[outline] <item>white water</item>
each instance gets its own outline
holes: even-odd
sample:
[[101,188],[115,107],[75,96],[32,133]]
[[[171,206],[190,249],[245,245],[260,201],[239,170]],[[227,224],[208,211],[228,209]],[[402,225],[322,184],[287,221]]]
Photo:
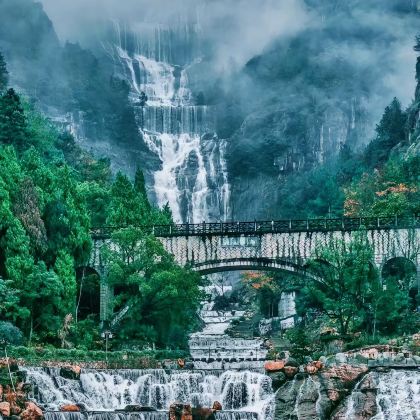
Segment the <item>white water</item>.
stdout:
[[[213,302],[203,304],[200,316],[205,325],[202,331],[191,335],[189,341],[190,354],[193,360],[194,368],[210,372],[217,370],[223,372],[221,378],[228,383],[225,395],[229,395],[227,408],[222,402],[223,408],[243,410],[258,413],[259,420],[272,420],[274,415],[274,397],[270,378],[262,373],[264,363],[268,350],[264,347],[261,339],[255,339],[233,338],[226,334],[226,330],[232,321],[240,318],[246,315],[245,311],[213,311]],[[207,293],[222,294],[231,289],[227,286],[221,286],[215,283]]]
[[[220,401],[225,411],[234,410],[240,412],[260,412],[269,413],[269,407],[265,407],[266,403],[272,394],[271,387],[271,380],[267,377],[258,373],[245,371],[241,372],[228,371],[220,374],[198,371],[176,371],[166,372],[161,369],[146,370],[82,371],[80,381],[66,379],[60,376],[57,369],[37,368],[27,368],[27,380],[36,386],[35,400],[49,411],[57,411],[63,404],[84,404],[88,411],[92,412],[122,409],[128,405],[135,404],[151,407],[166,412],[172,402],[189,403],[196,407],[211,407],[214,401]],[[237,418],[231,413],[224,413],[227,419]],[[262,420],[270,417],[261,417]]]
[[393,370],[388,373],[378,374],[377,378],[378,384],[378,391],[376,401],[379,410],[377,415],[371,420],[416,420],[420,419],[420,373],[417,371],[401,371]]
[[[118,44],[115,48],[115,54],[131,87],[131,97],[137,113],[137,122],[147,146],[152,153],[156,154],[161,163],[161,168],[153,174],[153,187],[157,203],[161,207],[169,203],[176,222],[202,223],[202,221],[223,220],[228,216],[230,191],[225,158],[225,142],[219,139],[215,133],[214,110],[208,106],[195,104],[192,92],[189,88],[188,69],[199,61],[197,57],[184,61],[182,65],[170,63],[176,60],[173,43],[165,46],[160,43],[170,40],[167,36],[157,35],[153,39],[153,45],[145,45],[137,36],[133,50],[128,51],[125,47],[128,43],[126,32],[116,25],[117,40]],[[141,92],[145,92],[149,98],[145,107],[138,106],[138,97]],[[181,42],[191,42],[192,34]]]

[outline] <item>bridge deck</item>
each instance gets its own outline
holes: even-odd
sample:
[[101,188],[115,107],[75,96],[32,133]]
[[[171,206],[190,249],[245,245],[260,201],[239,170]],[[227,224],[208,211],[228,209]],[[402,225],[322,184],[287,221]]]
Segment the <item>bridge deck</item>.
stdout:
[[[157,237],[185,236],[214,235],[259,235],[269,233],[340,231],[354,231],[363,229],[374,230],[420,228],[420,219],[418,216],[412,217],[403,217],[393,216],[391,217],[371,217],[351,218],[329,219],[325,218],[321,219],[293,220],[265,221],[241,222],[231,222],[209,223],[204,222],[199,224],[181,224],[146,226],[138,226],[138,228]],[[91,228],[91,233],[93,238],[109,238],[115,230],[121,229],[128,226],[103,226]]]

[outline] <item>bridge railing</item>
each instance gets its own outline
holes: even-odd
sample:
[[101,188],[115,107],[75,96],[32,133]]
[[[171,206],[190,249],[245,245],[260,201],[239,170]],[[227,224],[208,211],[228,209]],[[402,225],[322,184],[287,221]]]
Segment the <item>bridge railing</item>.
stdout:
[[[374,230],[381,229],[416,228],[420,228],[420,218],[417,216],[408,217],[392,216],[390,217],[363,217],[359,218],[321,219],[291,220],[267,221],[239,222],[201,223],[197,224],[179,224],[147,226],[138,226],[146,233],[152,234],[158,237],[177,236],[212,235],[235,234],[252,234],[317,231],[352,231],[362,229]],[[91,233],[93,237],[104,238],[110,237],[114,231],[124,228],[124,226],[117,227],[113,226],[106,226],[92,228]]]

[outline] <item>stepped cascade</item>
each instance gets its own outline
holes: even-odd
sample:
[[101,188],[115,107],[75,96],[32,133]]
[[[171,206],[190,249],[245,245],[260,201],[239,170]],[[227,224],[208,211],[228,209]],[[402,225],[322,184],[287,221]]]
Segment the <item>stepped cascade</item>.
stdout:
[[152,174],[153,184],[152,194],[159,207],[169,203],[175,221],[200,223],[204,220],[223,220],[229,213],[229,188],[225,158],[226,142],[216,136],[215,110],[211,107],[198,102],[189,87],[188,73],[200,60],[198,48],[199,29],[195,26],[186,24],[180,29],[176,29],[157,27],[151,36],[150,29],[144,28],[136,36],[115,24],[117,36],[113,51],[123,76],[129,83],[131,90],[131,99],[136,111],[136,119],[145,143],[151,152],[156,155],[160,162],[160,168]]
[[[79,380],[72,380],[61,377],[59,369],[47,368],[25,368],[28,381],[34,385],[34,397],[37,403],[47,410],[47,419],[73,418],[146,419],[162,419],[167,417],[167,411],[172,402],[188,403],[198,407],[212,405],[214,401],[220,401],[225,411],[219,414],[219,419],[234,420],[256,419],[259,412],[262,419],[270,419],[272,397],[271,380],[262,374],[246,371],[206,372],[197,370],[193,371],[166,371],[162,369],[142,370],[83,370]],[[129,414],[110,411],[124,409],[129,404],[137,404],[158,410],[157,412]],[[56,413],[63,404],[83,404],[89,414]],[[98,411],[102,417],[96,417]]]

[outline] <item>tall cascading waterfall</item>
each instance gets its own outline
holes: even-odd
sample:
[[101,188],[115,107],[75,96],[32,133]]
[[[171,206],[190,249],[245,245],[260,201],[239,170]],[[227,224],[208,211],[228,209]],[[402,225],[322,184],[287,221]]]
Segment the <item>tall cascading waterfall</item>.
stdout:
[[[197,105],[189,86],[188,75],[189,70],[200,61],[198,46],[198,30],[196,25],[186,24],[173,29],[160,26],[153,28],[146,26],[140,29],[136,35],[116,23],[117,44],[113,46],[114,55],[124,76],[130,84],[132,102],[136,110],[137,123],[149,150],[159,158],[161,166],[153,175],[153,194],[157,204],[162,207],[168,202],[175,221],[197,223],[204,221],[217,221],[225,219],[229,213],[229,187],[225,157],[226,141],[218,138],[216,132],[214,108],[206,105]],[[148,99],[142,103],[138,100],[143,91]]]

